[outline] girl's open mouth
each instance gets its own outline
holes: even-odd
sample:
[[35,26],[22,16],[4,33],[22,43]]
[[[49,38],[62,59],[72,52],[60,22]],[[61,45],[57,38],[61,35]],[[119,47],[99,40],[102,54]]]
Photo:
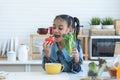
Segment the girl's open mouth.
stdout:
[[55,38],[59,38],[61,36],[59,35],[54,35]]

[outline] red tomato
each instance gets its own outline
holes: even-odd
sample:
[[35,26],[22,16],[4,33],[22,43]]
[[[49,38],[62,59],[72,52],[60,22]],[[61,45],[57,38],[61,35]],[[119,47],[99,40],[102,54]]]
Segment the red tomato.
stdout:
[[52,43],[54,42],[54,38],[53,37],[44,38],[46,39],[44,40]]

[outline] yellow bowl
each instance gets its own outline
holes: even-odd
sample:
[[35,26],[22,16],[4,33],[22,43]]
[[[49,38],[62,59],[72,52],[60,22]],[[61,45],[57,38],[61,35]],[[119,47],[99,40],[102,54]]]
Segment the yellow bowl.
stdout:
[[57,74],[61,72],[62,70],[63,72],[63,65],[59,63],[46,63],[45,65],[45,69],[48,74]]

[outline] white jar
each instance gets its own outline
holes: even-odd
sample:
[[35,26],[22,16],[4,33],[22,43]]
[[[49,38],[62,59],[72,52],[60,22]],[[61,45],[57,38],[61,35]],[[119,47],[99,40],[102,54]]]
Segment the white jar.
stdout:
[[9,51],[7,54],[7,60],[10,61],[16,61],[16,52],[13,51]]
[[21,44],[20,46],[19,44],[18,51],[18,60],[23,61],[27,61],[28,59],[28,48],[25,44]]

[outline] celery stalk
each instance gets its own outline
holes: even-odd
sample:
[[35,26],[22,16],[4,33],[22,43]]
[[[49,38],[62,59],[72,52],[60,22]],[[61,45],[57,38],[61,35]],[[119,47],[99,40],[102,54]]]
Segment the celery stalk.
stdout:
[[71,33],[73,32],[67,34],[63,34],[64,41],[65,45],[65,47],[69,55],[71,55],[71,52],[75,45],[76,40],[76,36],[75,33]]

